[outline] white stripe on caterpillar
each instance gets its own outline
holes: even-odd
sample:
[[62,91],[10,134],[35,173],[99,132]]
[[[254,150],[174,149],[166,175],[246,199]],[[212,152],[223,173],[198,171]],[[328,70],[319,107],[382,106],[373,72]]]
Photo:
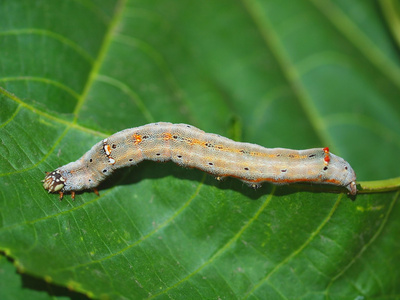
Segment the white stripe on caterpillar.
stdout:
[[63,166],[50,173],[45,177],[43,187],[50,192],[59,192],[61,200],[64,192],[71,192],[73,199],[76,190],[95,189],[99,184],[103,180],[118,168],[135,165],[144,160],[163,161],[171,160],[181,166],[197,168],[213,175],[219,180],[225,177],[235,177],[255,188],[260,186],[262,182],[271,182],[277,184],[283,184],[299,182],[307,182],[329,184],[346,187],[352,196],[357,193],[355,172],[345,160],[329,152],[329,148],[317,148],[305,150],[294,150],[279,148],[265,148],[255,144],[236,142],[219,135],[207,133],[190,125],[159,122],[125,130],[118,132],[96,144],[78,160]]

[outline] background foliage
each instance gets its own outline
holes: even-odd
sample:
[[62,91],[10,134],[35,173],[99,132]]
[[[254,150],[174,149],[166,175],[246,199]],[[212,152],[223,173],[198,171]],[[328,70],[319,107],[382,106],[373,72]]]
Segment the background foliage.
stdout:
[[306,148],[328,146],[351,163],[361,181],[398,177],[400,141],[400,71],[399,67],[397,1],[297,0],[188,1],[146,0],[94,1],[4,0],[0,4],[0,248],[3,252],[0,262],[0,299],[84,298],[89,297],[119,299],[135,298],[272,299],[386,299],[400,297],[399,192],[357,196],[354,202],[344,194],[327,193],[320,186],[309,190],[296,186],[265,186],[255,192],[235,179],[219,182],[197,170],[182,169],[171,163],[161,164],[146,162],[117,174],[104,184],[98,197],[92,193],[79,193],[74,202],[67,195],[61,203],[57,195],[47,194],[40,182],[45,172],[77,159],[97,141],[117,131],[155,121],[190,123],[206,131],[269,147]]

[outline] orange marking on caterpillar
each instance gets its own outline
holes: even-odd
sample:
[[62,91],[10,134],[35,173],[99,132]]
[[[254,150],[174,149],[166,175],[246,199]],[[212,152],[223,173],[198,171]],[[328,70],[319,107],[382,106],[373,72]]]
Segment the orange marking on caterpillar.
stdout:
[[142,135],[136,134],[136,133],[132,135],[133,141],[134,139],[134,144],[138,144],[142,142]]
[[327,148],[326,146],[324,149],[323,147],[324,154],[325,152],[324,163],[326,165],[328,165],[330,161],[329,150],[328,146]]
[[103,147],[106,154],[108,157],[111,153],[111,146],[109,144],[105,144],[104,147]]
[[163,138],[165,141],[170,140],[173,138],[172,134],[167,132],[165,133],[163,133]]

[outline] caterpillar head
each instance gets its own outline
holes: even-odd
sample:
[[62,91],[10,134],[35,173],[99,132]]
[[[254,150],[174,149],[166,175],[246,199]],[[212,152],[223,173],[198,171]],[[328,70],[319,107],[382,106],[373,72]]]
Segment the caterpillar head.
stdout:
[[65,180],[61,174],[59,170],[55,170],[55,171],[48,173],[43,181],[43,187],[50,193],[58,192],[59,191],[63,189],[65,185]]

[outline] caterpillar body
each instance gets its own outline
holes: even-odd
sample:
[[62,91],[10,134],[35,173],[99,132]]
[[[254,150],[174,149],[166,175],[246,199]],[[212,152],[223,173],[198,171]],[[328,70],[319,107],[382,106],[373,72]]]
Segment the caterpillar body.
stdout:
[[171,160],[181,166],[197,168],[213,175],[218,179],[229,177],[237,178],[255,188],[260,186],[262,182],[270,182],[276,184],[284,184],[302,182],[330,184],[345,187],[353,196],[357,193],[355,172],[348,163],[342,158],[330,153],[328,148],[316,148],[304,150],[295,150],[280,148],[265,148],[256,144],[237,142],[216,134],[207,133],[191,125],[160,122],[123,130],[116,133],[96,144],[78,160],[65,165],[46,175],[43,186],[49,192],[58,192],[61,200],[65,192],[71,192],[73,199],[76,191],[88,189],[96,189],[100,182],[119,168],[135,165],[144,160],[151,160],[161,162]]

